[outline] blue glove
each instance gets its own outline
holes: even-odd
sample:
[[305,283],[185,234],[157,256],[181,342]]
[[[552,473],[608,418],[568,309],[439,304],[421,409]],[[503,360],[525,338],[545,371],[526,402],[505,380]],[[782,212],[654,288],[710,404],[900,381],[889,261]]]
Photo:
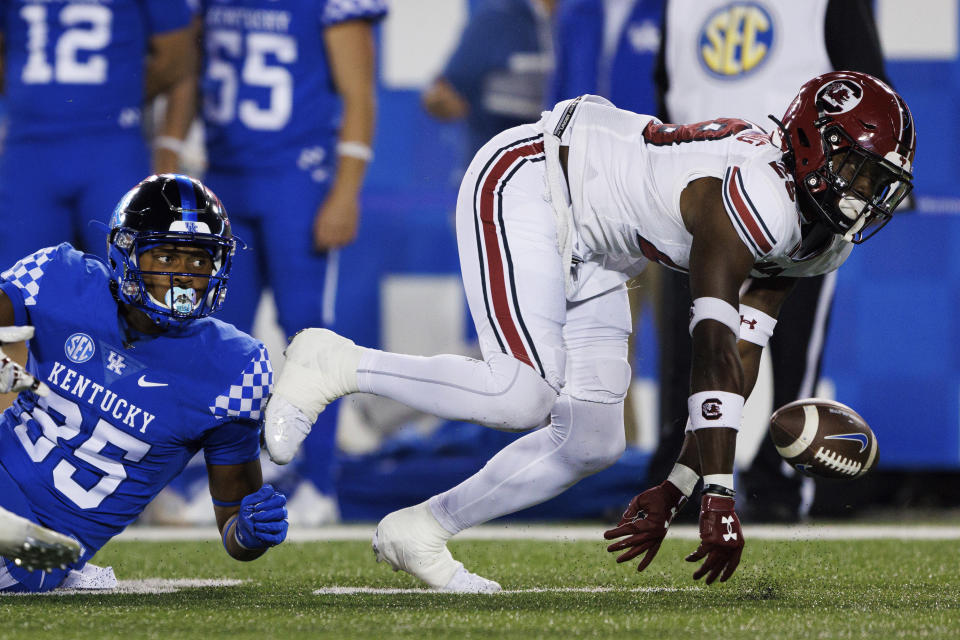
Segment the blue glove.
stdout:
[[285,538],[288,529],[286,503],[286,497],[267,483],[256,492],[246,496],[242,499],[234,530],[236,541],[245,549],[262,549],[280,544]]

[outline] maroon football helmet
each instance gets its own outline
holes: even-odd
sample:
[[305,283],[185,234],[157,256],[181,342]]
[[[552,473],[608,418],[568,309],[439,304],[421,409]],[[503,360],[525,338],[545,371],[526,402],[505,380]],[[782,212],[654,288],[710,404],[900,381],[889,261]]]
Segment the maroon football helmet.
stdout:
[[912,189],[912,166],[915,154],[916,136],[913,118],[904,100],[885,83],[865,73],[838,71],[821,75],[804,84],[786,112],[774,139],[793,161],[795,178],[804,195],[800,209],[809,224],[821,220],[850,242],[859,243],[872,236],[889,221],[895,209]]

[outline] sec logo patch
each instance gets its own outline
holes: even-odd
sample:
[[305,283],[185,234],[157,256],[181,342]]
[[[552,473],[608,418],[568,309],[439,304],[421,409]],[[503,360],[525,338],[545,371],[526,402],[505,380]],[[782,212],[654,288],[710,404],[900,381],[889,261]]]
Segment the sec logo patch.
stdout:
[[749,2],[734,2],[719,9],[709,16],[702,27],[698,45],[698,57],[709,74],[722,79],[734,79],[754,72],[764,65],[775,45],[775,23],[770,13],[760,4]]
[[82,363],[91,359],[96,351],[95,343],[91,337],[84,333],[75,333],[68,337],[65,343],[65,354],[69,360],[75,363]]

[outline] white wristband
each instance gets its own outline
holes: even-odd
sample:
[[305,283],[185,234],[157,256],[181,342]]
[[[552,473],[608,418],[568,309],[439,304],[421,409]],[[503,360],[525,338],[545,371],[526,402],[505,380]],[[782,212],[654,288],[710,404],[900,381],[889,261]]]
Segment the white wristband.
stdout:
[[755,344],[761,347],[765,347],[768,343],[773,333],[777,320],[762,311],[749,306],[741,304],[739,308],[741,322],[739,332],[739,339]]
[[182,154],[185,144],[183,140],[170,136],[159,136],[153,139],[153,145],[154,149],[166,149],[178,154]]
[[694,431],[706,428],[731,428],[739,431],[745,399],[741,395],[724,391],[711,390],[698,392],[688,396],[688,409],[691,426]]
[[337,155],[358,159],[369,163],[374,157],[372,148],[367,144],[361,142],[349,141],[341,141],[336,146]]
[[683,493],[689,499],[699,479],[699,475],[692,469],[684,465],[677,463],[674,466],[667,479]]
[[691,308],[689,328],[689,332],[692,336],[694,329],[699,322],[709,319],[715,320],[727,326],[735,335],[739,335],[741,321],[739,312],[729,303],[721,299],[713,297],[701,297],[694,300]]
[[704,486],[711,485],[718,485],[732,491],[734,490],[734,474],[708,474],[703,477],[704,482]]

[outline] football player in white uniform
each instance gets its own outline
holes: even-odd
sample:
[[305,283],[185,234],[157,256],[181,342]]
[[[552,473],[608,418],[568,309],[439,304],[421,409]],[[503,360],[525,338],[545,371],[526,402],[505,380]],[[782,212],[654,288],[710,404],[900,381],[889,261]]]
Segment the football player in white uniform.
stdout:
[[761,350],[773,330],[780,305],[796,278],[837,269],[853,248],[882,227],[911,188],[916,129],[903,99],[881,81],[860,72],[831,72],[805,83],[771,136],[747,121],[725,118],[688,125],[665,124],[652,117],[619,110],[602,98],[586,96],[558,104],[537,123],[512,128],[491,139],[476,155],[461,185],[457,208],[457,232],[463,281],[485,359],[446,355],[425,358],[366,349],[326,330],[308,329],[296,335],[286,351],[287,361],[266,411],[265,444],[275,462],[289,462],[320,410],[340,396],[357,391],[380,394],[444,418],[479,422],[495,428],[531,432],[508,445],[471,478],[424,503],[391,513],[379,523],[373,541],[377,557],[441,590],[479,592],[499,591],[499,584],[466,571],[448,552],[445,542],[459,531],[547,500],[617,460],[624,448],[623,401],[631,375],[626,356],[631,323],[624,282],[651,260],[688,273],[694,299],[689,326],[693,342],[688,434],[678,461],[667,480],[633,499],[618,527],[605,533],[622,562],[643,554],[638,570],[652,561],[672,519],[703,476],[699,547],[688,560],[704,560],[693,578],[728,580],[739,562],[744,537],[734,507],[733,460],[743,405],[755,382]]

